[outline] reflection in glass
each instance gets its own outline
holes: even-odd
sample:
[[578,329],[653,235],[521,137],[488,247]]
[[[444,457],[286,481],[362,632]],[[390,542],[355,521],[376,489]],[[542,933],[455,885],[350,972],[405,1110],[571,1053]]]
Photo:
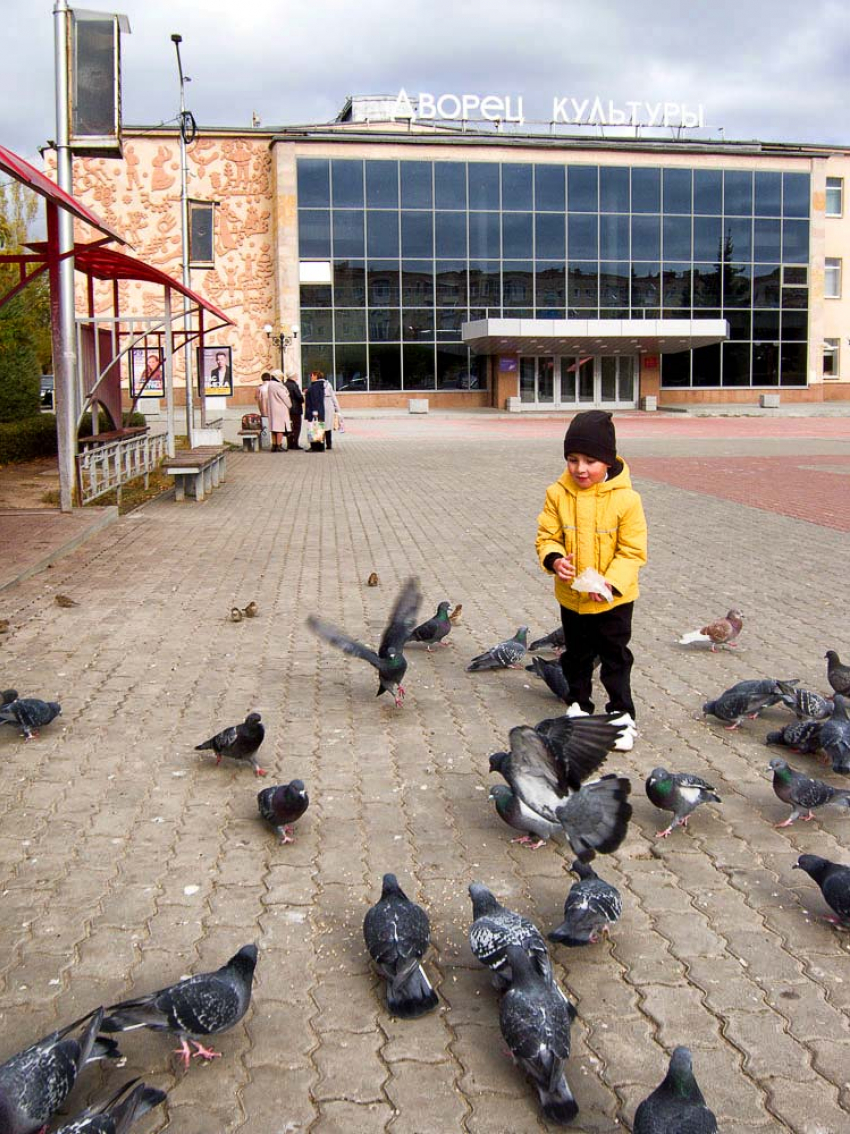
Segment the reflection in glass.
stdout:
[[432,163],[425,161],[402,161],[400,166],[401,180],[401,207],[430,209],[432,205]]
[[324,159],[299,159],[297,163],[297,183],[298,203],[299,207],[327,207],[330,203],[330,188],[329,161]]
[[521,357],[519,361],[520,376],[519,377],[519,390],[521,403],[534,403],[536,399],[535,362],[535,358],[531,357]]
[[630,266],[626,260],[619,262],[600,262],[599,279],[599,308],[628,308],[629,302]]
[[777,220],[770,220],[756,219],[754,226],[754,261],[778,261],[781,256],[781,222]]
[[753,173],[749,171],[737,171],[727,170],[724,174],[724,211],[727,216],[751,216],[753,209]]
[[354,346],[347,344],[336,347],[335,356],[336,389],[340,392],[351,392],[364,391],[368,388],[367,369],[367,351],[365,345]]
[[752,261],[752,219],[733,218],[725,220],[724,227],[724,247],[725,253],[728,257],[737,261]]
[[628,167],[601,166],[599,173],[599,187],[600,211],[604,213],[628,213],[630,198],[630,180]]
[[299,254],[301,259],[312,258],[329,259],[331,252],[330,225],[330,214],[329,210],[300,209],[298,214],[299,228]]
[[532,307],[534,302],[533,295],[533,273],[531,261],[505,261],[503,268],[503,304],[505,308]]
[[600,400],[604,402],[611,402],[616,401],[617,393],[617,359],[612,356],[603,356],[600,361],[601,376],[600,387]]
[[722,212],[722,202],[723,176],[722,171],[698,169],[693,174],[693,213],[698,214],[705,214],[719,216]]
[[758,386],[775,386],[779,384],[779,343],[761,342],[753,342],[752,353],[752,384]]
[[576,214],[570,213],[568,217],[568,252],[570,259],[596,259],[598,255],[598,217],[594,214]]
[[776,172],[756,172],[755,177],[755,207],[754,212],[756,217],[778,217],[781,213],[782,174]]
[[720,385],[720,344],[713,344],[697,348],[692,353],[692,386],[697,387],[715,387]]
[[401,211],[402,255],[406,257],[430,257],[434,255],[433,238],[433,216],[431,212],[419,211]]
[[328,308],[332,306],[331,285],[310,285],[302,284],[300,287],[300,306],[310,308]]
[[783,341],[793,341],[802,342],[807,340],[808,322],[808,311],[782,310],[781,335]]
[[[783,184],[783,197],[782,201],[784,217],[809,218],[810,180],[809,174],[784,172],[782,176]],[[783,367],[783,385],[784,383],[784,371]]]
[[466,308],[468,303],[467,284],[467,270],[465,261],[438,261],[436,263],[436,306]]
[[396,308],[379,308],[369,310],[368,317],[368,333],[370,342],[377,342],[398,341],[401,335],[400,311]]
[[552,259],[563,258],[565,254],[565,220],[563,214],[553,213],[538,213],[535,218],[535,254],[537,259]]
[[435,323],[433,307],[420,309],[412,308],[404,308],[402,315],[402,338],[407,341],[433,341],[435,336]]
[[502,254],[504,258],[518,258],[531,257],[533,253],[533,217],[531,213],[515,212],[517,213],[503,213],[502,218],[503,235],[502,240]]
[[301,336],[303,341],[308,343],[323,342],[329,342],[333,341],[332,324],[332,313],[330,309],[311,309],[301,308]]
[[537,400],[541,403],[552,403],[554,399],[554,368],[555,360],[551,357],[539,357],[537,361]]
[[661,213],[661,170],[656,168],[632,168],[631,176],[632,213]]
[[626,259],[630,256],[629,247],[629,216],[613,214],[599,216],[599,253],[600,259]]
[[495,163],[472,162],[468,163],[469,210],[496,210],[500,208],[499,173],[499,165]]
[[779,307],[780,301],[780,266],[775,264],[771,265],[756,264],[753,270],[753,308],[767,308]]
[[369,388],[374,391],[385,390],[401,390],[401,345],[386,346],[369,346]]
[[662,354],[660,359],[661,369],[661,383],[664,388],[682,388],[690,385],[691,354],[688,350],[671,354]]
[[532,206],[532,166],[525,164],[506,164],[502,164],[502,207],[503,211],[514,210],[530,210]]
[[471,258],[497,258],[501,255],[500,222],[500,214],[496,212],[469,212],[469,254]]
[[356,342],[361,343],[366,341],[366,324],[365,309],[337,309],[335,313],[335,336],[337,342]]
[[335,306],[353,307],[365,305],[366,291],[365,262],[361,260],[357,261],[339,260],[333,263],[333,294]]
[[691,259],[691,217],[663,216],[663,255],[665,260],[678,260],[682,261]]
[[302,374],[307,375],[314,371],[319,370],[329,376],[333,375],[333,348],[330,344],[326,345],[305,344],[301,347],[301,358]]
[[[497,310],[501,308],[501,275],[499,262],[480,262],[470,261],[469,272],[470,306]],[[496,312],[490,311],[491,316]]]
[[570,166],[567,171],[568,185],[567,204],[570,212],[591,212],[596,213],[598,209],[598,176],[599,172],[597,166]]
[[782,386],[805,386],[807,381],[807,347],[805,343],[789,342],[783,342],[780,349],[780,381]]
[[404,260],[401,265],[402,271],[402,306],[422,307],[434,305],[434,271],[432,261]]
[[335,257],[361,257],[365,255],[364,236],[364,215],[362,211],[356,210],[335,210],[333,214],[333,252]]
[[693,223],[693,256],[695,260],[712,261],[718,262],[723,259],[724,251],[723,234],[721,218],[717,217],[695,217]]
[[335,207],[363,207],[363,162],[359,160],[345,160],[332,160],[331,171],[333,195],[333,203]]
[[365,162],[366,184],[366,202],[368,206],[376,208],[398,208],[398,162],[371,160]]
[[749,385],[750,377],[750,360],[751,346],[749,342],[725,342],[722,348],[722,382],[723,386],[737,387]]
[[751,269],[750,265],[727,263],[724,267],[723,290],[723,302],[725,307],[750,307],[752,298]]
[[434,346],[404,345],[403,350],[403,389],[408,390],[435,389],[434,354]]
[[662,195],[663,213],[668,214],[691,214],[692,178],[692,171],[688,169],[664,169],[662,183]]
[[367,247],[368,255],[372,257],[388,257],[399,256],[399,237],[398,212],[392,211],[368,210],[366,215],[367,223]]
[[465,212],[454,211],[452,212],[435,212],[435,241],[437,257],[467,257],[467,218]]
[[636,260],[652,260],[659,259],[661,255],[661,225],[660,216],[656,215],[632,216],[631,223],[631,257]]
[[783,262],[791,264],[807,264],[809,259],[809,222],[802,220],[784,220],[782,227],[783,231],[782,256]]
[[368,303],[370,307],[383,306],[398,306],[400,301],[399,280],[399,265],[398,261],[369,260],[367,269]]
[[693,267],[693,308],[719,308],[721,303],[722,266],[717,264],[695,263]]
[[[570,261],[568,273],[568,293],[567,297],[568,305],[572,308],[598,308],[598,265],[594,262],[576,262]],[[584,317],[590,318],[595,317],[588,313]]]
[[689,264],[669,264],[665,262],[663,270],[662,295],[663,308],[675,309],[691,309],[691,270]]
[[752,332],[754,340],[768,340],[772,341],[780,339],[780,316],[779,311],[755,310],[753,314],[753,321]]
[[435,162],[434,167],[434,177],[435,209],[466,209],[467,203],[466,174],[466,164],[462,162]]
[[[437,365],[437,387],[443,389],[465,389],[486,388],[486,379],[481,383],[477,369],[473,372],[470,367],[470,361],[475,365],[476,359],[470,360],[469,350],[465,345],[459,344],[438,345],[436,353]],[[486,376],[486,356],[482,356],[481,361],[484,365],[484,373]]]
[[537,165],[534,172],[535,182],[535,207],[538,212],[563,212],[565,208],[565,177],[564,166],[555,166]]
[[438,308],[436,310],[436,334],[438,339],[460,340],[462,324],[466,321],[466,311],[462,309]]
[[729,325],[729,336],[730,340],[750,340],[752,336],[751,332],[752,318],[752,314],[750,310],[734,310],[725,309],[723,315]]
[[652,308],[659,307],[661,303],[661,287],[660,266],[657,261],[642,263],[632,263],[632,276],[631,285],[632,307],[639,308],[648,307]]
[[538,309],[545,308],[563,308],[566,303],[566,284],[564,261],[552,263],[542,263],[538,261],[536,265],[536,305]]
[[576,359],[563,356],[560,361],[560,398],[561,404],[573,404],[576,400]]

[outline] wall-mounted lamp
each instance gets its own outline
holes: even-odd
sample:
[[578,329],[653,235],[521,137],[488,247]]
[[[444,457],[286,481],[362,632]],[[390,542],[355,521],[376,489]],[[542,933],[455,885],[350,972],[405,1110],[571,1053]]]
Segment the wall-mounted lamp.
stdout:
[[289,334],[282,332],[275,332],[274,327],[270,324],[266,324],[263,329],[269,341],[277,344],[280,352],[280,368],[286,373],[285,360],[285,353],[287,348],[291,346],[298,336],[300,329],[298,325],[293,325]]

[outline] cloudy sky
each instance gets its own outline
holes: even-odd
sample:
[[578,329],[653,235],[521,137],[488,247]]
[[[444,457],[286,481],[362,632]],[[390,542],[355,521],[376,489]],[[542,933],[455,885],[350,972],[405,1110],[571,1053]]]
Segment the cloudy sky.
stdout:
[[[348,93],[442,92],[523,96],[526,119],[549,120],[556,96],[704,104],[708,134],[730,138],[849,144],[850,28],[845,0],[647,0],[465,0],[320,0],[292,5],[267,0],[117,0],[133,29],[123,43],[124,121],[133,125],[172,121],[180,104],[172,32],[181,33],[184,70],[191,77],[186,100],[201,129],[206,125],[248,126],[256,112],[265,126],[332,120]],[[54,136],[52,0],[1,0],[6,48],[0,76],[0,142],[35,161],[39,146]]]

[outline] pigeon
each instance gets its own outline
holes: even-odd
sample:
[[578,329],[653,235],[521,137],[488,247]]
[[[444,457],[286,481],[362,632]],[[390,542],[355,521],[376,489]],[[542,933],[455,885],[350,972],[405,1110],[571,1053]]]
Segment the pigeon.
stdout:
[[570,705],[570,694],[569,685],[559,662],[548,661],[541,657],[534,657],[531,664],[525,667],[527,671],[534,673],[543,680],[552,693],[566,704]]
[[637,1107],[633,1128],[634,1134],[717,1134],[718,1126],[714,1114],[707,1106],[693,1073],[691,1052],[686,1046],[679,1046],[673,1052],[665,1080]]
[[607,936],[609,926],[618,920],[622,911],[622,898],[619,891],[612,885],[599,878],[592,867],[577,860],[571,865],[570,870],[579,876],[579,881],[573,884],[566,898],[564,906],[564,919],[561,925],[548,934],[548,940],[571,947],[577,947],[597,942],[600,931]]
[[[148,1026],[152,1030],[170,1032],[179,1038],[181,1046],[175,1051],[180,1054],[187,1069],[192,1058],[201,1057],[206,1060],[220,1057],[220,1053],[204,1046],[194,1037],[204,1037],[228,1030],[241,1020],[250,1005],[252,984],[258,953],[256,945],[250,944],[244,946],[222,967],[216,971],[194,975],[151,994],[112,1005],[108,1009],[101,1028],[108,1033],[122,1032]],[[191,1052],[190,1043],[197,1049]]]
[[18,691],[14,689],[11,688],[0,691],[0,709],[4,709],[12,702],[18,700]]
[[526,652],[526,641],[529,627],[521,626],[516,632],[513,638],[504,641],[475,657],[467,667],[467,672],[474,672],[504,668],[517,668]]
[[0,618],[0,634],[4,634],[9,632],[11,624],[9,619],[4,618]]
[[722,645],[733,647],[737,646],[736,640],[741,631],[743,616],[739,610],[731,609],[724,618],[720,618],[704,626],[699,630],[684,634],[679,640],[679,644],[685,645],[697,642],[711,642],[711,652],[716,652],[717,646]]
[[529,645],[529,650],[533,652],[543,649],[550,648],[560,652],[565,648],[565,635],[563,626],[559,626],[550,633],[536,640]]
[[[561,748],[529,726],[516,726],[509,733],[510,753],[501,752],[490,755],[490,770],[501,774],[518,798],[525,806],[551,823],[559,822],[576,857],[588,862],[597,853],[609,853],[618,848],[625,837],[632,810],[627,798],[632,788],[627,778],[609,775],[582,785],[582,760],[598,767],[613,742],[596,736],[584,737],[580,744],[576,734]],[[599,720],[592,717],[564,718],[576,733],[583,733],[582,727],[593,721],[598,732]],[[608,734],[615,730],[604,721]]]
[[135,1079],[126,1083],[107,1101],[87,1108],[71,1122],[55,1130],[53,1134],[126,1134],[136,1120],[166,1100],[166,1093]]
[[827,920],[836,925],[850,926],[850,867],[836,863],[816,855],[804,854],[799,857],[792,869],[802,869],[817,883],[821,890],[824,899],[838,917],[827,916]]
[[799,720],[812,720],[823,721],[830,717],[833,711],[833,703],[815,691],[800,688],[791,690],[783,695],[781,699],[782,703],[793,711]]
[[412,630],[408,641],[413,641],[425,643],[429,653],[432,644],[440,644],[444,646],[448,646],[446,639],[452,628],[452,624],[449,618],[450,603],[444,601],[439,604],[435,615]]
[[697,807],[707,802],[722,802],[713,786],[699,776],[689,773],[672,773],[662,767],[655,767],[646,781],[646,795],[658,809],[674,812],[674,821],[664,830],[656,833],[656,837],[665,839],[676,826],[687,826],[690,815]]
[[63,608],[69,608],[78,606],[80,604],[70,597],[64,594],[57,593],[54,597],[57,605]]
[[[0,1130],[5,1134],[26,1134],[43,1129],[71,1091],[79,1073],[87,1063],[106,1058],[115,1059],[122,1058],[115,1040],[97,1036],[104,1018],[104,1008],[98,1010],[47,1036],[12,1057],[0,1066]],[[83,1028],[76,1039],[69,1034],[78,1028]]]
[[821,746],[819,737],[822,721],[810,720],[796,720],[779,730],[768,733],[765,739],[766,744],[780,745],[805,754],[815,754]]
[[560,824],[549,821],[526,806],[507,785],[502,784],[491,787],[487,797],[493,801],[498,815],[509,826],[524,833],[519,837],[510,840],[535,851],[543,846],[550,838],[563,837],[563,830]]
[[449,615],[449,619],[453,625],[458,625],[462,620],[462,611],[463,609],[462,604],[457,604]]
[[835,692],[850,697],[850,666],[842,664],[837,652],[830,650],[825,655],[828,664],[827,669],[827,678],[830,685]]
[[500,991],[511,984],[512,970],[507,957],[507,948],[512,945],[520,946],[530,958],[535,969],[548,980],[552,979],[551,962],[544,938],[533,922],[501,905],[493,893],[481,883],[475,881],[468,887],[473,909],[473,922],[469,932],[469,942],[471,950],[478,961],[491,970],[493,986]]
[[775,696],[773,692],[740,690],[732,687],[723,692],[718,698],[705,702],[702,708],[703,714],[712,714],[720,720],[730,722],[725,727],[729,730],[737,728],[745,716],[754,720],[763,708],[776,703],[781,699],[781,693]]
[[373,571],[370,574],[367,579],[366,585],[369,587],[374,587],[379,585],[379,578],[377,573]]
[[759,700],[764,696],[764,702],[759,708],[766,708],[774,706],[795,693],[795,688],[799,683],[799,679],[782,680],[776,679],[751,679],[738,682],[726,691],[730,693],[742,693]]
[[513,979],[500,1004],[500,1027],[503,1037],[515,1060],[531,1079],[538,1093],[543,1114],[550,1124],[566,1125],[578,1114],[578,1107],[564,1074],[564,1066],[570,1054],[570,1029],[577,1012],[552,979],[541,975],[523,949],[515,944],[507,948],[507,962],[512,969]]
[[828,804],[850,810],[850,790],[834,788],[825,782],[808,777],[792,768],[781,758],[773,758],[769,766],[773,773],[773,789],[779,799],[792,807],[791,815],[782,823],[774,824],[778,827],[788,827],[805,811],[804,822],[814,818],[814,809]]
[[271,824],[279,835],[283,845],[294,841],[291,825],[303,815],[309,806],[309,798],[301,779],[296,779],[287,784],[267,787],[259,792],[257,798],[260,816]]
[[364,938],[369,953],[386,982],[387,1007],[391,1015],[403,1019],[417,1018],[437,1008],[438,998],[420,963],[430,946],[430,925],[426,911],[406,896],[393,873],[383,875],[381,899],[366,912],[363,925]]
[[251,711],[242,723],[225,729],[195,747],[195,751],[212,750],[216,753],[216,765],[220,764],[222,756],[227,756],[236,760],[250,763],[258,777],[267,774],[258,762],[256,754],[265,737],[265,729],[261,721],[261,714]]
[[256,618],[259,610],[257,602],[252,600],[243,610],[243,613],[246,618]]
[[850,774],[850,717],[848,717],[848,698],[836,692],[833,699],[833,713],[829,719],[821,723],[818,735],[820,747],[832,762],[833,771],[842,774]]
[[55,702],[48,702],[35,698],[20,698],[3,705],[0,709],[0,724],[16,724],[24,737],[27,741],[38,735],[40,729],[53,721],[57,716],[61,715],[61,706]]
[[398,708],[402,705],[405,692],[401,683],[408,666],[403,653],[403,648],[414,627],[421,600],[418,582],[415,578],[410,578],[404,584],[396,600],[381,639],[377,653],[332,625],[310,614],[306,624],[315,633],[348,655],[358,657],[368,662],[378,671],[379,685],[376,697],[390,691]]
[[229,617],[231,621],[237,623],[242,621],[244,616],[242,610],[239,608],[234,606],[231,609]]

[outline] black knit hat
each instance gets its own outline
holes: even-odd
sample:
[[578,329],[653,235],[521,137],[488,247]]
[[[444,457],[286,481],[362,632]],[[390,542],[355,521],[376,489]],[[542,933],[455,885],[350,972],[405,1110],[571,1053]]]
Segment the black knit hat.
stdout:
[[601,461],[610,466],[616,462],[616,435],[611,413],[600,410],[590,410],[577,414],[571,421],[564,439],[564,453],[565,459],[571,454],[582,454]]

